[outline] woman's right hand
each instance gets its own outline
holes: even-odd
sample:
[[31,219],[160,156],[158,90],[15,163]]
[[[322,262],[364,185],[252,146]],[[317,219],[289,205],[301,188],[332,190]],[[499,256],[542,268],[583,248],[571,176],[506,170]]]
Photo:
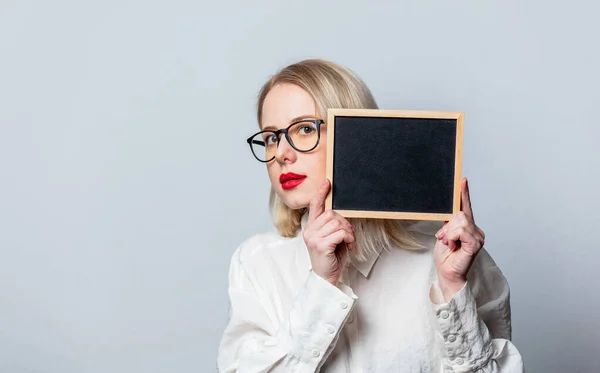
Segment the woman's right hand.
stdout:
[[355,250],[355,231],[352,225],[346,219],[336,212],[332,210],[325,211],[325,200],[330,188],[330,184],[329,180],[325,180],[310,203],[308,219],[303,234],[303,238],[308,248],[310,258],[314,272],[327,281],[336,286],[348,258],[348,252]]

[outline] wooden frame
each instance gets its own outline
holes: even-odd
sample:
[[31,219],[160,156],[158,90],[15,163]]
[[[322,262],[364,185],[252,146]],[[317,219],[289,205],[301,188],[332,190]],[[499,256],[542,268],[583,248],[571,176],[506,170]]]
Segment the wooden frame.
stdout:
[[333,199],[333,167],[335,135],[335,118],[339,116],[362,117],[383,117],[406,118],[445,119],[452,119],[457,121],[456,136],[455,167],[454,177],[453,214],[439,213],[419,213],[376,211],[340,210],[335,210],[341,215],[348,218],[372,218],[391,219],[414,220],[432,220],[447,221],[451,219],[453,215],[460,211],[460,206],[461,190],[460,183],[462,170],[463,124],[464,113],[458,112],[424,111],[394,110],[366,109],[329,109],[327,120],[327,151],[326,176],[331,182],[331,189],[326,199],[326,209],[332,209]]

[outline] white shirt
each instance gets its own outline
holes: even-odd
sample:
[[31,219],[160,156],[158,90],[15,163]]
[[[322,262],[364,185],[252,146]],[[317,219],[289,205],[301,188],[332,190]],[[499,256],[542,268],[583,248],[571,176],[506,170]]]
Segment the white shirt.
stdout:
[[274,233],[256,235],[245,241],[235,252],[231,261],[229,276],[229,292],[230,302],[229,319],[219,347],[218,368],[221,373],[298,372],[349,373],[436,372],[523,372],[522,358],[511,340],[509,288],[503,275],[485,249],[480,250],[468,275],[468,283],[446,304],[437,284],[436,270],[432,255],[439,223],[423,221],[413,224],[407,229],[429,249],[421,251],[413,251],[397,248],[381,251],[364,262],[353,263],[344,270],[338,287],[332,285],[313,272],[307,249],[301,234],[293,238],[284,238]]

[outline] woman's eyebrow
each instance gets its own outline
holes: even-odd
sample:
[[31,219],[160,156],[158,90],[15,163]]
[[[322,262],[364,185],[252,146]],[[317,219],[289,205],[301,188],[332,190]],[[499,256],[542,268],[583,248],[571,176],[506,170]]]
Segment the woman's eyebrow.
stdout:
[[313,115],[303,115],[296,117],[292,119],[291,118],[290,124],[292,123],[306,119],[316,119],[316,117],[313,113]]
[[[310,115],[306,114],[304,115],[298,116],[291,119],[288,124],[289,124],[306,119],[316,119],[316,115],[312,114]],[[277,130],[277,127],[273,126],[266,126],[268,127],[264,127],[263,130]]]

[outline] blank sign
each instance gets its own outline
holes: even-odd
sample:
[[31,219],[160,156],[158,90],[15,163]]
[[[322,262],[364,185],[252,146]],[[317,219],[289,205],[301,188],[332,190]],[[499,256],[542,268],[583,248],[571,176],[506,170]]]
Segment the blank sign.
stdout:
[[326,201],[327,208],[335,210],[345,217],[400,219],[415,220],[449,220],[460,208],[460,185],[462,154],[463,113],[451,112],[348,109],[330,109],[328,113],[327,132],[327,177],[332,181],[332,189]]

